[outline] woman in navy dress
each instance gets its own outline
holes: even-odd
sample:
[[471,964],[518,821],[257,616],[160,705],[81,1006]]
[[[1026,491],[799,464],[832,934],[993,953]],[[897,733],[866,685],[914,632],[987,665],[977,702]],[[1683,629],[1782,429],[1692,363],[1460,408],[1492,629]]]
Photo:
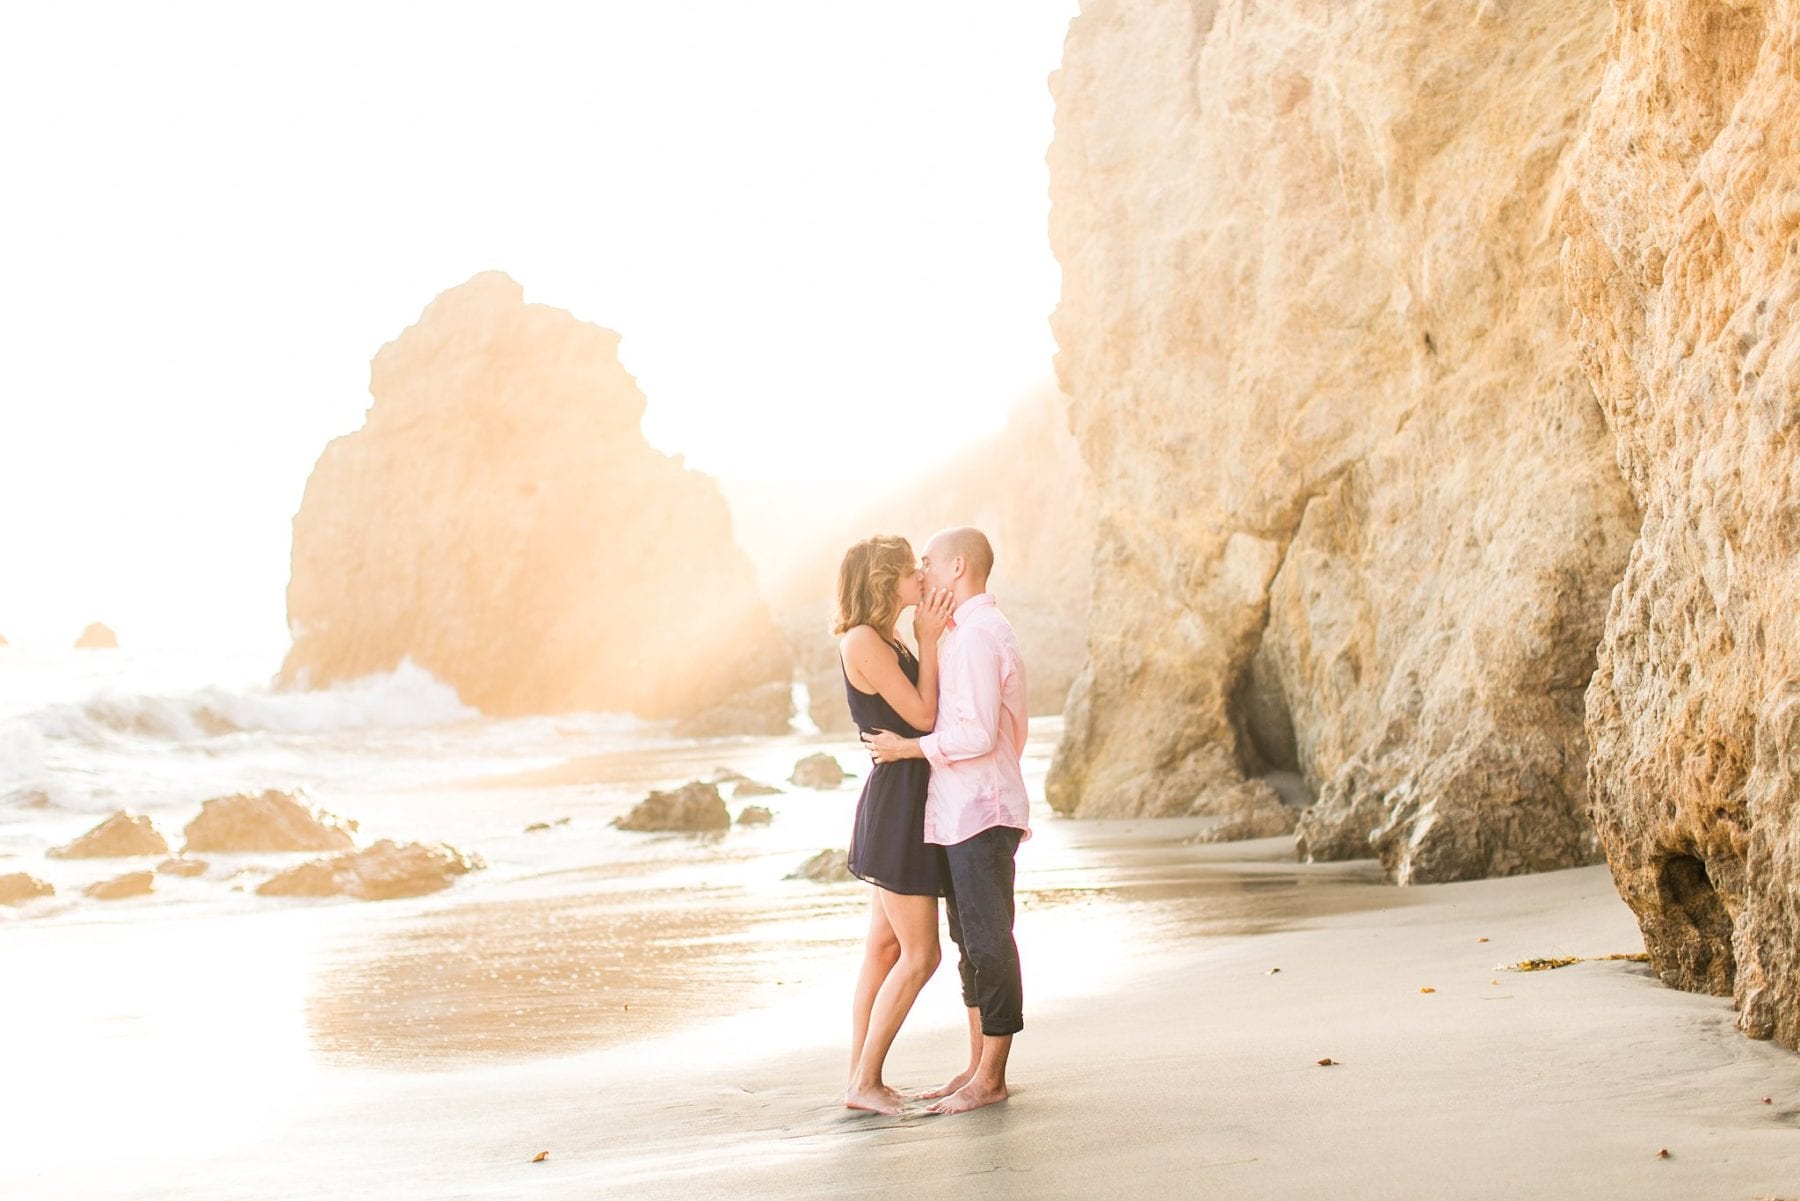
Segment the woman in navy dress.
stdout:
[[[884,1060],[917,994],[939,964],[937,898],[945,891],[939,851],[923,842],[923,824],[929,765],[921,758],[873,765],[857,805],[849,851],[850,872],[874,885],[864,960],[854,995],[850,1078],[845,1098],[847,1107],[889,1114],[902,1112],[901,1097],[882,1081]],[[877,536],[851,547],[839,570],[836,624],[850,713],[861,731],[892,730],[908,738],[931,732],[937,711],[937,645],[953,606],[948,589],[927,594],[911,546],[903,537]],[[912,607],[917,657],[898,636],[899,616]]]

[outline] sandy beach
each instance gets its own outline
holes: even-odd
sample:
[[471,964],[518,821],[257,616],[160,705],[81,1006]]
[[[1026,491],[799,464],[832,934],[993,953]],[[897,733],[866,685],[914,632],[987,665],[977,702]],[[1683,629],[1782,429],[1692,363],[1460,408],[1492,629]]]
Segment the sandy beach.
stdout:
[[[869,1197],[973,1186],[998,1197],[1800,1197],[1800,1059],[1735,1032],[1729,1002],[1667,990],[1631,959],[1642,941],[1603,867],[1465,884],[1393,889],[1371,863],[1297,866],[1288,840],[1193,845],[1206,821],[1073,821],[1042,815],[1020,859],[1020,940],[1029,997],[1007,1104],[966,1116],[878,1118],[840,1108],[847,1000],[864,918],[865,886],[780,879],[847,808],[855,785],[836,794],[790,795],[773,828],[710,843],[652,835],[634,863],[581,866],[579,845],[539,870],[514,869],[434,897],[375,904],[300,904],[134,922],[126,905],[80,922],[13,922],[5,932],[10,981],[6,1007],[14,1067],[1,1108],[0,1196],[24,1198]],[[569,762],[529,780],[546,812],[609,779],[637,780],[717,762],[760,770],[814,745],[850,750],[819,739],[697,747]],[[963,1046],[953,971],[930,983],[889,1064],[893,1083],[922,1088],[954,1069]],[[488,777],[461,785],[461,795],[517,798],[520,780]],[[1047,722],[1028,758],[1037,797],[1055,725]],[[1533,974],[1500,966],[1569,955],[1585,961]]]

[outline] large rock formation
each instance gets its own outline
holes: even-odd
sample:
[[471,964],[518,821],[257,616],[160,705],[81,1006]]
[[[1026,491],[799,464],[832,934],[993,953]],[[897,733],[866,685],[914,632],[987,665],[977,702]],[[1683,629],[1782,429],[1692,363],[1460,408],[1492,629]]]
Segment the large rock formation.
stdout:
[[1092,0],[1072,25],[1055,90],[1051,238],[1063,271],[1058,368],[1096,500],[1097,542],[1087,670],[1074,689],[1048,795],[1060,812],[1165,815],[1246,805],[1245,780],[1294,769],[1317,799],[1301,824],[1301,849],[1314,859],[1380,854],[1395,880],[1428,882],[1589,862],[1598,852],[1585,809],[1583,701],[1610,589],[1622,570],[1638,516],[1614,465],[1610,437],[1569,335],[1555,222],[1574,136],[1599,80],[1609,9],[1536,0],[1451,5],[1405,0],[1353,0],[1328,6],[1149,0]]
[[436,298],[416,323],[376,355],[371,372],[372,403],[363,429],[329,443],[312,473],[295,523],[288,610],[294,641],[281,673],[284,682],[309,686],[391,669],[407,656],[456,688],[464,700],[492,714],[597,709],[671,718],[701,712],[744,690],[790,677],[787,651],[755,590],[750,565],[733,543],[727,509],[712,481],[649,447],[639,427],[646,400],[617,358],[618,335],[545,305],[525,304],[522,288],[503,274],[486,272]]
[[1735,996],[1745,1032],[1800,1048],[1800,328],[1800,81],[1800,13],[1786,3],[1621,0],[1602,86],[1576,156],[1564,265],[1585,364],[1617,439],[1617,461],[1644,519],[1609,612],[1587,701],[1592,812],[1620,892],[1638,915],[1655,970],[1674,986]]

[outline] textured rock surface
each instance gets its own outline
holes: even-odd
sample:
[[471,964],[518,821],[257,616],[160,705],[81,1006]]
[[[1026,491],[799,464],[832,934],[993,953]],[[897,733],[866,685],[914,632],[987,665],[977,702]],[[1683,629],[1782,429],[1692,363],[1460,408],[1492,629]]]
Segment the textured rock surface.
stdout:
[[675,732],[682,737],[713,737],[747,735],[773,736],[789,733],[793,712],[792,683],[782,680],[746,690],[727,700],[677,723]]
[[1301,825],[1301,850],[1315,859],[1380,855],[1395,880],[1429,882],[1590,862],[1599,853],[1585,811],[1583,701],[1610,589],[1621,573],[1638,517],[1614,464],[1611,439],[1569,336],[1554,217],[1567,183],[1566,159],[1599,75],[1611,11],[1541,0],[1472,6],[1387,0],[1318,5],[1093,0],[1072,25],[1055,91],[1051,238],[1063,271],[1058,368],[1096,501],[1095,575],[1086,671],[1074,688],[1048,794],[1058,811],[1097,815],[1203,813],[1231,804],[1245,778],[1297,770],[1317,800]]
[[733,543],[727,509],[713,482],[647,445],[639,426],[646,400],[618,360],[618,336],[549,306],[525,303],[521,286],[500,273],[484,273],[438,297],[415,324],[376,354],[371,372],[372,403],[363,429],[329,443],[313,470],[295,523],[288,611],[294,639],[281,679],[310,686],[392,669],[406,656],[456,687],[463,699],[487,712],[628,711],[654,718],[690,716],[791,673],[786,649],[757,594],[749,563]]
[[726,830],[731,826],[730,814],[715,785],[709,782],[693,781],[678,789],[653,791],[627,814],[613,823],[617,828],[630,831],[681,832],[695,833]]
[[94,883],[84,890],[88,897],[103,900],[125,899],[150,894],[154,888],[154,873],[148,869],[124,874],[114,878]]
[[1273,788],[1261,780],[1250,780],[1221,798],[1214,808],[1225,820],[1195,838],[1200,842],[1222,842],[1266,838],[1292,833],[1296,826],[1296,811],[1284,804]]
[[1592,811],[1619,890],[1638,915],[1654,968],[1672,986],[1735,996],[1745,1032],[1800,1048],[1800,574],[1800,179],[1800,14],[1789,4],[1623,1],[1605,78],[1575,160],[1575,188],[1565,212],[1567,285],[1587,368],[1617,438],[1618,464],[1645,516],[1611,606],[1587,703]]
[[167,854],[170,849],[167,842],[148,817],[121,812],[114,814],[94,828],[68,844],[49,850],[46,854],[52,858],[67,859],[129,857]]
[[305,851],[348,849],[354,845],[354,824],[329,813],[309,808],[292,796],[274,789],[258,795],[242,794],[208,800],[203,804],[201,813],[185,827],[185,852]]
[[443,845],[401,844],[383,839],[361,851],[306,863],[271,878],[256,889],[258,895],[314,897],[344,895],[367,901],[426,895],[449,887],[457,877],[484,866],[479,858]]
[[834,756],[822,752],[807,756],[797,762],[789,780],[793,785],[814,789],[834,789],[839,787],[848,776]]
[[115,649],[119,646],[115,632],[105,625],[97,622],[86,626],[73,645],[79,649]]
[[842,849],[825,849],[810,857],[784,878],[789,880],[806,879],[821,883],[842,883],[857,879],[850,872],[847,865],[847,851]]
[[11,905],[37,898],[52,896],[55,890],[51,884],[24,873],[0,874],[0,904]]

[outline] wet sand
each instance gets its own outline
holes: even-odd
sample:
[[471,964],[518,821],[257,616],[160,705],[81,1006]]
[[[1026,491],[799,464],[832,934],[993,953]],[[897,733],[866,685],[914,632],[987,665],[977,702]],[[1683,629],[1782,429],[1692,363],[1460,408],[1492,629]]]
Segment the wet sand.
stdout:
[[[1728,1002],[1664,990],[1640,963],[1604,959],[1531,975],[1498,968],[1530,957],[1635,953],[1642,942],[1603,868],[1403,891],[1381,884],[1373,864],[1295,865],[1288,839],[1221,845],[1188,843],[1204,822],[1065,822],[1045,816],[1021,854],[1019,936],[1029,992],[1009,1103],[962,1117],[852,1115],[840,1107],[849,993],[865,918],[866,887],[781,880],[808,834],[647,839],[634,862],[499,875],[485,886],[412,902],[326,906],[135,924],[123,913],[67,929],[11,927],[7,966],[51,987],[6,1007],[12,1082],[0,1105],[0,1196],[11,1198],[871,1197],[977,1191],[985,1197],[1498,1198],[1573,1196],[1800,1198],[1800,1056],[1737,1035]],[[889,1063],[893,1083],[922,1087],[953,1071],[964,1047],[954,972],[946,966],[928,986]]]

